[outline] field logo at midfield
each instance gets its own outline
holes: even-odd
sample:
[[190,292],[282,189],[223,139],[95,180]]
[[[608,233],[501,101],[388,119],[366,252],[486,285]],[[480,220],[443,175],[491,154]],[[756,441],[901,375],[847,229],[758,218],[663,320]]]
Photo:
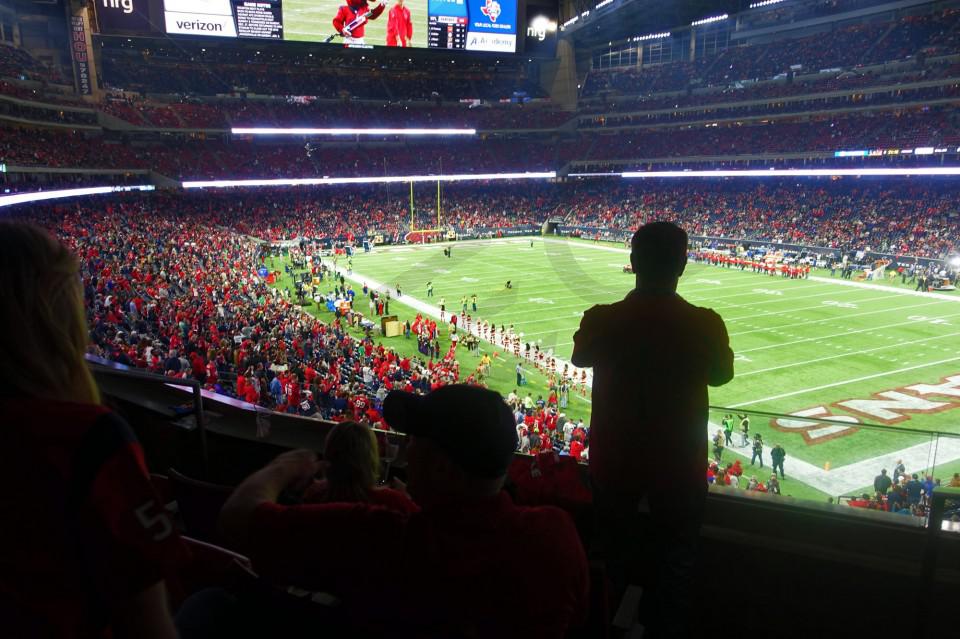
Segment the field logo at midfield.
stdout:
[[[853,434],[859,429],[852,425],[861,424],[860,415],[867,421],[891,425],[911,419],[911,414],[932,414],[960,407],[960,375],[945,377],[938,384],[918,384],[875,393],[865,399],[849,399],[836,402],[828,406],[821,405],[791,413],[790,417],[807,419],[774,418],[770,423],[771,427],[782,432],[800,433],[808,445],[812,445]],[[833,409],[841,409],[856,415],[834,413]],[[936,401],[927,397],[946,398],[954,401]],[[813,417],[831,421],[825,422],[811,421]],[[844,423],[853,424],[847,427]]]

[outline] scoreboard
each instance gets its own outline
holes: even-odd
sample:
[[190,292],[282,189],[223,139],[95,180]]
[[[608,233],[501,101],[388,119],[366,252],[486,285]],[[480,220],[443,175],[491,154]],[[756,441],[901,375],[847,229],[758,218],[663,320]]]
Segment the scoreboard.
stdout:
[[483,51],[510,54],[522,52],[532,30],[525,25],[521,30],[521,0],[93,0],[100,34],[133,35],[180,35],[198,38],[220,38],[312,42],[328,42],[357,47],[406,46],[444,50]]

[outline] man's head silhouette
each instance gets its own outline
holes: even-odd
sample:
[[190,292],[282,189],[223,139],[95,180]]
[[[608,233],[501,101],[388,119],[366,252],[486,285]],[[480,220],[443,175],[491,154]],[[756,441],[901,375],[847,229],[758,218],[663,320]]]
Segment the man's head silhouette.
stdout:
[[686,267],[688,237],[684,230],[669,222],[654,222],[646,224],[636,231],[632,239],[631,264],[636,275],[638,289],[665,289],[675,290],[678,280]]

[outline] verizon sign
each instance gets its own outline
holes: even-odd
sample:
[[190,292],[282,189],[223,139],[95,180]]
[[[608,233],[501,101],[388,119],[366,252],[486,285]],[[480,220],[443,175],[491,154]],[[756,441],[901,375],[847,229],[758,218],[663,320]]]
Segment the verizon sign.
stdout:
[[165,28],[168,34],[181,34],[199,36],[210,36],[236,38],[237,34],[236,25],[230,0],[165,0],[164,5]]
[[237,34],[232,15],[218,15],[185,13],[165,12],[166,32],[172,34],[180,34],[227,37],[235,38]]

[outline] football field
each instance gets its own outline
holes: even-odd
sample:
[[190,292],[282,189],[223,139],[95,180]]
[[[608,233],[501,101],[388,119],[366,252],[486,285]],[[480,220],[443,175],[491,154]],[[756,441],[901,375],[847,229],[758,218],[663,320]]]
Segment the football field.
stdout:
[[[335,33],[332,22],[338,11],[340,6],[345,4],[345,0],[283,0],[284,40],[322,42],[329,36]],[[427,48],[427,23],[428,17],[427,0],[405,0],[405,6],[410,10],[413,27],[413,36],[410,46]],[[364,38],[365,44],[377,46],[386,46],[387,21],[389,12],[394,4],[393,0],[388,0],[386,10],[377,18],[365,24]],[[342,44],[343,38],[334,38],[331,43]]]
[[[960,295],[917,293],[898,282],[859,283],[820,273],[806,280],[793,280],[698,264],[688,264],[679,292],[692,303],[715,309],[726,322],[735,354],[736,377],[729,385],[711,390],[711,405],[751,416],[751,434],[761,432],[767,446],[764,462],[769,469],[769,448],[779,442],[787,451],[785,493],[814,498],[863,492],[882,467],[890,469],[902,458],[909,472],[928,472],[945,479],[960,468],[960,439],[932,437],[931,431],[960,432],[960,324]],[[462,296],[478,295],[478,318],[515,327],[525,342],[533,340],[568,361],[582,312],[591,305],[619,300],[633,287],[633,276],[621,272],[629,253],[618,245],[535,238],[453,243],[451,258],[443,255],[445,245],[382,247],[355,256],[353,281],[403,291],[402,304],[391,303],[391,312],[405,319],[417,312],[436,312],[441,299],[458,312]],[[505,394],[513,390],[513,358],[501,354],[504,374],[490,383]],[[735,446],[724,453],[724,462],[743,455],[750,475],[748,448]],[[589,398],[571,405],[570,413],[589,412]],[[711,432],[715,432],[725,410],[711,413]],[[894,431],[873,431],[870,424],[894,425]],[[435,296],[426,298],[426,282],[433,282]],[[484,343],[487,352],[501,350]]]

